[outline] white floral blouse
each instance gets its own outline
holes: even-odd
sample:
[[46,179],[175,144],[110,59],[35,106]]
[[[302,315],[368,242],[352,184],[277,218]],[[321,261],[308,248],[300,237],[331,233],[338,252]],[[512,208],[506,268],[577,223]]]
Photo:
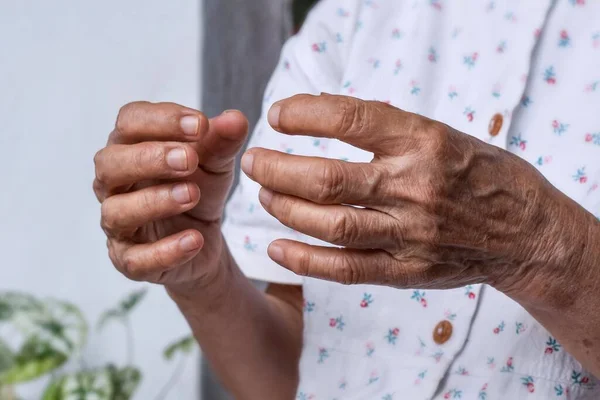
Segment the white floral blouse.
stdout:
[[[274,101],[298,93],[317,93],[321,91],[389,102],[400,108],[430,117],[514,153],[536,166],[550,182],[598,217],[600,211],[600,0],[508,0],[486,1],[416,0],[324,0],[312,11],[302,31],[287,43],[264,98],[265,112]],[[319,243],[281,226],[258,205],[256,184],[244,177],[228,207],[224,232],[235,259],[248,276],[264,281],[304,284],[305,332],[298,400],[371,399],[381,400],[466,399],[600,399],[600,385],[558,342],[519,305],[491,287],[479,285],[445,291],[403,290],[365,285],[349,287],[311,279],[302,280],[270,261],[265,249],[272,240],[283,237]],[[313,155],[367,162],[371,155],[338,141],[280,135],[271,129],[263,116],[249,144],[304,155]]]

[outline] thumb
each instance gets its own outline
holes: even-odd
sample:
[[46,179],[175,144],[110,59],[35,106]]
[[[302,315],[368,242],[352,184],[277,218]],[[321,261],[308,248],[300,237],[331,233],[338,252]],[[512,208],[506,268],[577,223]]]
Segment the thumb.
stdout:
[[229,110],[216,117],[209,120],[209,128],[196,144],[196,150],[199,156],[199,164],[204,171],[219,174],[229,172],[234,169],[234,165],[235,157],[242,147],[248,135],[248,121],[242,112],[235,110]]

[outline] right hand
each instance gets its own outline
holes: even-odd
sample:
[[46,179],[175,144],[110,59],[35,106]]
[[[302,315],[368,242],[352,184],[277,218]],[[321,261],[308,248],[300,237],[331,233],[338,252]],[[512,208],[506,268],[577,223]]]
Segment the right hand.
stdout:
[[171,291],[193,289],[214,279],[229,258],[220,230],[225,202],[234,176],[235,156],[242,146],[247,134],[248,122],[240,111],[231,111],[209,120],[198,111],[171,103],[157,103],[138,102],[128,104],[121,109],[106,147],[95,155],[96,177],[93,185],[95,193],[102,206],[101,225],[106,234],[110,258],[116,268],[130,279],[163,284]]

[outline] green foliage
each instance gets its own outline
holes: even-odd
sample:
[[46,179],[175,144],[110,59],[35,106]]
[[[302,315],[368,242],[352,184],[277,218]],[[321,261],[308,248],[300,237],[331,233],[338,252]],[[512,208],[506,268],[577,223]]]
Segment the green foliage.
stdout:
[[7,344],[0,338],[0,375],[10,368],[14,365],[14,356],[13,352]]
[[167,360],[171,360],[175,354],[179,353],[188,354],[192,351],[196,343],[195,339],[192,335],[188,335],[172,343],[165,348],[163,355]]
[[102,314],[99,320],[98,325],[98,329],[102,329],[106,324],[108,322],[114,320],[124,320],[130,313],[140,302],[143,299],[147,292],[147,288],[143,288],[133,292],[126,296],[117,306],[106,311]]
[[30,336],[24,343],[20,349],[14,356],[14,361],[10,367],[0,374],[0,385],[10,385],[30,381],[38,378],[63,365],[67,361],[68,356],[55,348],[48,342],[41,339],[37,336]]
[[140,370],[134,367],[126,367],[119,369],[111,365],[108,368],[112,380],[114,391],[113,400],[129,400],[139,385],[142,376]]

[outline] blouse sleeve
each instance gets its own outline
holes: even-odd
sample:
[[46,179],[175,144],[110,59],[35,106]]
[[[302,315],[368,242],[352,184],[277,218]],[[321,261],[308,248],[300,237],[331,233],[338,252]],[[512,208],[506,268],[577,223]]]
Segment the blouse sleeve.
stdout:
[[[277,101],[301,93],[318,94],[322,92],[335,93],[339,91],[346,61],[357,22],[360,0],[322,0],[310,12],[300,32],[288,40],[283,48],[278,65],[267,86],[262,107],[262,113],[249,143],[249,147],[261,147],[304,155],[319,155],[319,147],[313,145],[311,138],[282,135],[273,130],[267,123],[266,114],[272,104]],[[308,238],[285,227],[263,210],[258,200],[259,186],[242,174],[240,181],[226,208],[226,217],[222,230],[232,255],[241,269],[249,278],[267,282],[289,284],[302,284],[301,278],[274,263],[267,255],[266,250],[270,242],[279,238],[285,238],[307,241]]]

